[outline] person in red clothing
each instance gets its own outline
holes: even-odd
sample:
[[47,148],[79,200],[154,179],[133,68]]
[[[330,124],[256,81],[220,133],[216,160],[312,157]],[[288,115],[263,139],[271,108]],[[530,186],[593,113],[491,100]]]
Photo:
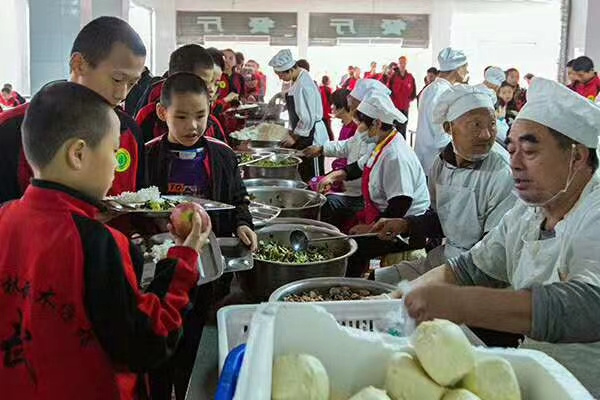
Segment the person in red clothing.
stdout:
[[[168,124],[168,133],[146,144],[149,182],[160,189],[161,193],[193,195],[233,205],[236,209],[212,216],[215,234],[221,237],[231,237],[235,235],[253,251],[257,249],[257,236],[253,231],[252,218],[248,209],[249,198],[238,168],[236,154],[225,143],[205,136],[209,112],[209,101],[208,90],[204,82],[193,73],[178,73],[170,76],[165,83],[157,111],[160,118]],[[212,304],[228,293],[233,274],[227,274],[215,282],[201,287],[193,298],[193,308],[185,318],[183,338],[172,359],[151,374],[152,400],[170,400],[174,385],[177,400],[184,400],[208,311]]]
[[341,88],[344,89],[351,91],[355,88],[357,83],[360,79],[361,75],[361,71],[359,67],[355,66],[352,73],[348,79],[344,82]]
[[203,227],[198,213],[194,214],[192,232],[185,238],[176,238],[178,245],[169,250],[167,258],[157,264],[155,278],[145,290],[138,287],[144,258],[124,235],[96,220],[103,199],[111,186],[117,164],[115,155],[120,147],[120,121],[109,102],[93,91],[76,83],[62,82],[41,89],[32,100],[23,123],[23,140],[26,157],[33,169],[35,178],[22,198],[0,208],[0,239],[12,245],[0,248],[0,348],[3,360],[0,366],[3,400],[35,399],[39,400],[72,399],[125,400],[147,398],[144,374],[152,367],[165,361],[177,345],[182,329],[182,315],[191,303],[187,292],[196,286],[199,276],[197,266],[199,253],[207,241],[211,228],[210,222]]
[[567,80],[566,85],[570,89],[575,91],[575,88],[578,82],[577,75],[573,69],[572,67],[575,60],[576,59],[572,59],[567,62],[566,67],[566,75]]
[[256,76],[258,80],[258,87],[257,100],[260,102],[264,102],[266,93],[267,83],[267,78],[265,74],[260,70],[260,65],[254,60],[248,60],[246,65],[253,69]]
[[[193,73],[205,81],[207,85],[211,85],[214,79],[214,62],[209,52],[201,46],[194,44],[191,44],[180,47],[171,54],[169,64],[169,75],[180,72],[188,72]],[[164,83],[164,79],[156,85],[158,97],[141,109],[137,115],[136,120],[142,131],[145,143],[165,134],[168,130],[166,123],[158,118],[156,110]],[[209,126],[206,135],[223,141],[227,140],[220,123],[214,117],[209,119]]]
[[513,88],[514,92],[514,103],[518,112],[524,106],[526,102],[526,90],[520,87],[520,75],[519,71],[515,68],[509,68],[506,72],[506,82]]
[[600,79],[594,69],[594,63],[588,56],[580,56],[573,61],[572,67],[573,71],[576,75],[578,83],[575,86],[575,91],[587,99],[594,101],[600,91]]
[[[388,82],[388,87],[390,88],[392,100],[397,109],[401,111],[408,119],[410,102],[417,98],[415,78],[406,70],[407,59],[405,56],[401,56],[398,61],[398,68]],[[400,127],[399,132],[406,138],[406,131],[407,121]]]
[[319,87],[322,102],[323,112],[323,120],[326,126],[329,138],[329,140],[334,140],[333,132],[331,125],[331,113],[332,97],[331,82],[330,77],[326,75],[322,77],[321,84]]
[[[114,106],[121,121],[121,146],[118,150],[116,156],[119,163],[109,195],[117,195],[125,191],[133,191],[146,186],[144,166],[144,143],[141,132],[135,121],[117,106],[126,98],[130,89],[134,86],[144,70],[146,50],[140,36],[124,21],[114,17],[100,17],[87,24],[76,37],[71,51],[70,64],[70,81],[84,85],[98,93]],[[0,203],[18,198],[22,196],[32,177],[32,171],[24,156],[21,143],[21,126],[28,103],[0,114]]]
[[238,94],[238,96],[243,98],[245,95],[245,91],[244,80],[242,75],[236,71],[237,64],[237,60],[236,53],[231,49],[224,49],[223,52],[225,63],[224,76],[223,78],[228,84],[225,91],[221,97],[224,97],[233,92]]
[[377,62],[373,61],[372,61],[370,65],[370,70],[367,72],[365,72],[363,78],[366,79],[374,79],[379,80],[381,76],[381,74],[377,72]]

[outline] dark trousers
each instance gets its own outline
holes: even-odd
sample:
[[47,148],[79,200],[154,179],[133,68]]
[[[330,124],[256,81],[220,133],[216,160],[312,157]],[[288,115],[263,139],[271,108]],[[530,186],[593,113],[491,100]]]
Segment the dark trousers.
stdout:
[[406,133],[408,121],[408,115],[409,111],[407,110],[399,110],[406,116],[407,120],[407,121],[399,126],[398,132],[406,139]]
[[362,197],[347,196],[332,194],[330,194],[325,197],[327,197],[327,201],[321,209],[321,220],[331,224],[341,229],[345,222],[353,218],[357,212],[364,210],[364,202]]
[[359,238],[355,239],[358,245],[358,250],[349,259],[346,277],[362,277],[367,271],[369,267],[369,261],[374,258],[380,257],[392,253],[396,253],[414,249],[422,248],[423,246],[414,245],[413,243],[409,246],[402,242],[385,241],[381,240],[376,237],[369,237],[367,238]]
[[150,384],[152,400],[171,400],[171,394],[174,386],[177,400],[184,400],[195,361],[203,329],[207,319],[209,310],[213,301],[213,284],[207,284],[197,288],[193,303],[193,307],[184,317],[182,337],[173,356],[158,368],[150,372]]

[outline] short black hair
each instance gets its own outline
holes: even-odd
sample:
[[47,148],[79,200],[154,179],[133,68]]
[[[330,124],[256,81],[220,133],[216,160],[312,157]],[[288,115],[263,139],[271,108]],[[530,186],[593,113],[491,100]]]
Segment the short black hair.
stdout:
[[107,58],[112,50],[115,43],[122,43],[133,52],[134,56],[145,57],[147,53],[143,41],[134,29],[124,20],[114,17],[105,16],[94,19],[81,29],[74,42],[71,51],[71,56],[77,52],[94,68],[101,62]]
[[576,59],[573,59],[569,60],[566,64],[566,66],[567,68],[572,67],[575,60]]
[[235,52],[236,61],[237,65],[241,65],[244,64],[244,60],[245,60],[244,54],[241,52]]
[[438,69],[434,67],[429,67],[431,68],[427,69],[427,73],[431,73],[436,75],[440,74],[439,73]]
[[511,72],[515,72],[519,73],[518,69],[517,69],[513,67],[508,69],[507,69],[505,73],[508,76]]
[[503,81],[500,86],[499,89],[505,87],[509,87],[514,90],[515,88],[509,83],[507,81]]
[[207,51],[210,55],[213,60],[214,64],[218,65],[221,69],[221,70],[225,70],[224,53],[216,48],[212,47],[207,49]]
[[8,83],[5,83],[3,86],[3,88],[7,88],[11,90],[12,90],[12,84]]
[[580,56],[574,60],[572,65],[572,69],[577,72],[590,72],[594,70],[594,64],[591,58],[590,58],[586,56]]
[[1,90],[1,92],[9,94],[11,93],[11,89],[10,88],[5,86],[5,88],[4,86]]
[[326,84],[331,82],[331,80],[329,76],[325,75],[323,75],[321,81],[322,85],[326,85]]
[[[568,150],[574,145],[581,144],[574,140],[558,131],[554,129],[548,127],[549,132],[555,139],[558,143],[559,147],[563,150]],[[589,154],[588,162],[588,166],[595,172],[598,168],[600,162],[595,148],[588,148]]]
[[101,96],[87,87],[71,82],[60,81],[44,87],[33,97],[26,112],[22,127],[22,139],[24,151],[27,159],[31,165],[42,168],[48,165],[65,142],[74,138],[80,138],[93,148],[101,142],[110,128],[110,113],[114,113],[112,106]]
[[171,54],[169,62],[169,75],[180,72],[187,72],[192,73],[198,69],[212,70],[214,67],[214,62],[209,52],[202,46],[195,44],[190,44],[179,47]]
[[350,91],[346,89],[339,89],[332,93],[332,102],[336,108],[337,109],[344,109],[348,112],[350,111],[350,107],[349,107],[347,98],[350,93]]
[[208,90],[205,82],[196,75],[190,72],[179,72],[169,76],[165,81],[161,92],[160,103],[165,107],[170,107],[174,94],[182,94],[191,93],[206,96],[208,100]]
[[310,71],[310,66],[309,62],[305,59],[300,59],[296,61],[296,66],[300,67],[308,71]]

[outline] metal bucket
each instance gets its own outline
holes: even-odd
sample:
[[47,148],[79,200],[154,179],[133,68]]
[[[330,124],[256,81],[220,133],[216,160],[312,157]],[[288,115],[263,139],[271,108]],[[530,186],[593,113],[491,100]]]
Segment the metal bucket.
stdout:
[[290,217],[320,220],[320,209],[326,203],[327,199],[324,195],[308,190],[288,188],[268,187],[250,187],[247,190],[251,200],[255,202],[277,207],[282,209],[278,217]]
[[[254,269],[238,273],[240,284],[243,291],[258,301],[266,301],[273,291],[290,282],[308,278],[321,277],[343,277],[346,272],[348,259],[357,249],[357,244],[353,239],[340,240],[319,244],[318,247],[326,247],[336,256],[330,260],[303,264],[298,264],[264,261],[254,258]],[[284,224],[267,226],[257,231],[259,240],[273,240],[283,245],[289,245],[289,236],[291,231],[301,228],[310,238],[333,237],[344,237],[342,233],[325,229],[320,227],[313,227],[304,225]]]
[[307,189],[308,185],[301,181],[292,180],[284,179],[266,179],[258,178],[256,179],[248,179],[244,180],[245,188],[256,187],[267,187],[290,188]]
[[294,165],[277,167],[266,167],[255,164],[246,165],[242,167],[244,179],[254,179],[258,178],[279,179],[295,180],[299,179],[298,166],[303,162],[299,157],[291,156],[287,156],[279,154],[275,154],[272,160],[276,162],[280,160],[289,159],[295,161]]
[[313,278],[292,282],[281,287],[272,293],[269,299],[270,302],[283,301],[287,297],[291,295],[297,295],[307,291],[313,290],[319,292],[323,292],[327,291],[331,288],[338,287],[348,287],[352,289],[365,289],[370,291],[374,295],[378,295],[386,293],[390,293],[396,289],[394,285],[357,278],[348,278],[327,277],[323,278]]

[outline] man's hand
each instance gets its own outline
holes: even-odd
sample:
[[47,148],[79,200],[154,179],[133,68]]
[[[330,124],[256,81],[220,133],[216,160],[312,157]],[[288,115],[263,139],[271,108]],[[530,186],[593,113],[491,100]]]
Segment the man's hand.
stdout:
[[361,224],[353,226],[349,231],[349,234],[353,235],[369,233],[371,231],[372,225],[373,224]]
[[239,99],[239,95],[237,93],[233,92],[230,92],[224,99],[224,101],[229,103],[230,102],[234,100],[238,100]]
[[195,212],[192,219],[192,229],[189,235],[185,238],[181,238],[177,236],[171,224],[168,225],[169,232],[175,239],[175,243],[182,246],[189,247],[195,250],[200,254],[202,253],[202,249],[208,242],[208,238],[212,230],[212,225],[209,218],[209,223],[203,226],[202,223],[202,219],[197,211]]
[[424,286],[414,287],[404,298],[404,302],[408,312],[409,316],[413,318],[419,323],[437,318],[446,319],[459,324],[464,322],[461,312],[463,310],[456,294],[462,288],[452,285],[426,285]]
[[294,135],[290,133],[287,137],[280,142],[280,145],[285,148],[290,148],[294,146],[297,140],[294,136]]
[[406,235],[409,231],[409,224],[407,220],[401,218],[399,219],[389,219],[383,218],[378,220],[372,228],[370,232],[378,233],[378,237],[382,240],[393,240],[399,235]]
[[320,156],[323,155],[323,147],[321,146],[310,146],[303,150],[303,156],[309,158],[315,158]]
[[240,239],[245,245],[249,247],[252,252],[255,252],[258,248],[258,239],[256,233],[246,225],[243,225],[237,228],[237,234]]

